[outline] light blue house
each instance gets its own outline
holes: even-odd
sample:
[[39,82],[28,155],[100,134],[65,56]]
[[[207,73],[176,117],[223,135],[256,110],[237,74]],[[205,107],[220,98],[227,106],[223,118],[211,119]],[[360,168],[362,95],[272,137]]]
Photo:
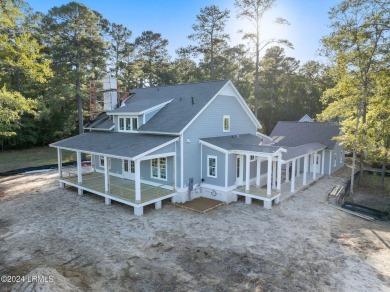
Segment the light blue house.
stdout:
[[[324,174],[325,162],[317,157],[329,146],[320,141],[310,141],[299,147],[286,147],[266,136],[257,132],[262,127],[230,80],[136,89],[132,91],[130,97],[119,107],[100,115],[93,123],[85,126],[86,133],[51,144],[58,149],[60,186],[69,185],[77,188],[80,195],[87,191],[104,197],[107,205],[113,200],[133,206],[136,215],[143,215],[143,206],[155,204],[156,209],[160,208],[163,200],[170,199],[174,202],[184,202],[199,197],[207,197],[226,202],[236,201],[238,196],[244,196],[248,204],[253,199],[262,200],[265,208],[271,208],[273,203],[278,203],[283,183],[291,185],[290,191],[295,192],[295,178],[302,174],[304,184]],[[71,150],[77,153],[77,173],[71,173],[62,168],[62,150]],[[91,168],[87,173],[81,166],[82,153],[91,155]],[[317,162],[322,165],[318,168],[311,165]],[[292,165],[292,171],[285,164]],[[309,156],[314,158],[309,164]]]

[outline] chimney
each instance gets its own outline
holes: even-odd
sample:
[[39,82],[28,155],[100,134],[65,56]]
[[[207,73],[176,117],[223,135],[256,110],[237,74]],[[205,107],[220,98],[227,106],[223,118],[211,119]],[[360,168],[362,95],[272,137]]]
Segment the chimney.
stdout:
[[118,100],[117,93],[117,81],[115,77],[111,77],[108,73],[103,79],[103,86],[104,106],[104,111],[107,111],[115,109]]

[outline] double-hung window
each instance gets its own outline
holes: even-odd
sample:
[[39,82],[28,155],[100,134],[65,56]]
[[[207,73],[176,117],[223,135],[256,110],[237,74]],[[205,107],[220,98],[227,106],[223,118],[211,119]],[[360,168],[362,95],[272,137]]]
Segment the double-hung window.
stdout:
[[334,158],[333,167],[336,167],[337,161],[337,153],[334,153]]
[[340,151],[340,164],[343,163],[343,158],[344,154],[343,156],[343,151]]
[[207,156],[207,176],[210,177],[217,178],[217,157],[215,156],[209,156],[211,155]]
[[167,180],[167,160],[164,156],[164,158],[160,158],[152,159],[151,162],[151,175],[154,179],[155,178],[163,180]]

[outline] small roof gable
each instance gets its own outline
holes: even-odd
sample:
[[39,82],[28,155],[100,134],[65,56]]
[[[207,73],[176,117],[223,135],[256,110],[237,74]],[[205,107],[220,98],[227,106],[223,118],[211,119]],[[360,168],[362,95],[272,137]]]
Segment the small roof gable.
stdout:
[[197,106],[194,108],[198,108],[203,102],[212,98],[229,80],[220,80],[218,81],[214,81],[195,83],[172,85],[143,88],[134,89],[129,93],[133,95],[125,101],[125,105],[109,112],[110,114],[127,113],[139,113],[170,101],[171,100],[186,100],[191,102],[191,97],[194,97]]
[[307,122],[309,123],[295,122],[282,121],[277,123],[270,136],[272,137],[275,143],[274,145],[279,146],[294,147],[306,144],[317,142],[321,143],[327,146],[328,149],[332,149],[336,146],[336,141],[331,139],[339,135],[340,131],[340,127],[335,123],[323,122]]
[[81,134],[70,138],[59,141],[52,144],[49,146],[76,150],[117,157],[123,157],[132,158],[157,147],[170,141],[174,141],[177,137],[158,135],[150,135],[134,133],[92,132]]
[[199,139],[205,142],[213,145],[223,149],[227,151],[248,151],[268,153],[273,153],[279,150],[281,148],[276,146],[266,145],[261,145],[263,138],[254,135],[248,134],[239,134],[241,135],[224,136],[205,138]]
[[298,122],[314,122],[314,121],[309,115],[305,114]]

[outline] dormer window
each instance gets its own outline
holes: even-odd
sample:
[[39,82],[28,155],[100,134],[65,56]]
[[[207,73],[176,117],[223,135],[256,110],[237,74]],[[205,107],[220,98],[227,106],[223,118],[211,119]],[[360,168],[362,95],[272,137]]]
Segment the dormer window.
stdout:
[[223,118],[223,132],[230,132],[230,116],[228,115],[224,115]]
[[129,132],[136,131],[138,128],[138,118],[136,117],[119,117],[119,124],[118,131],[121,132]]

